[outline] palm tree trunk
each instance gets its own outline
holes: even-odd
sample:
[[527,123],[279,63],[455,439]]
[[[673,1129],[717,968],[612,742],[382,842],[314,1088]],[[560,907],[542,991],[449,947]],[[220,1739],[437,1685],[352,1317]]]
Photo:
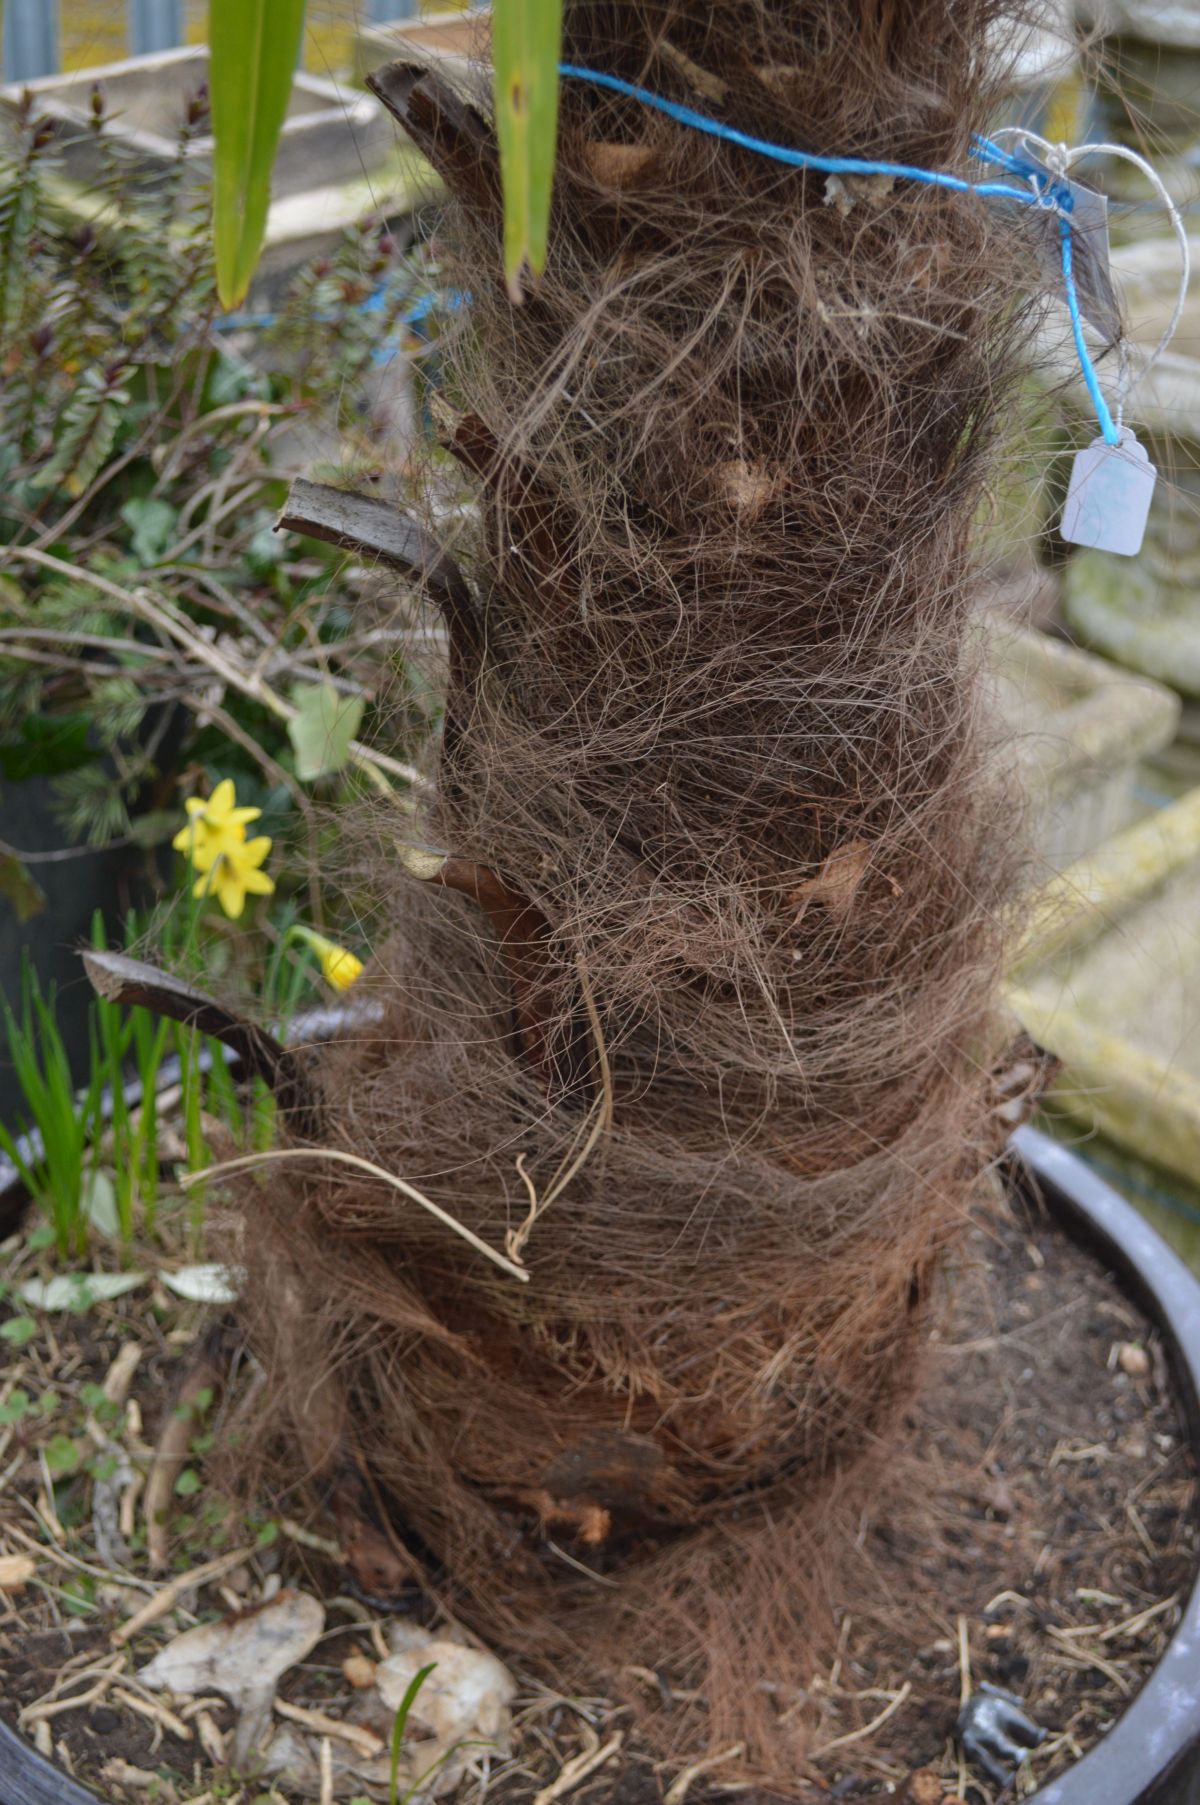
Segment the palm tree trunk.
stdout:
[[[429,78],[393,66],[378,87],[445,178],[452,277],[470,298],[446,355],[442,438],[478,491],[480,531],[455,611],[438,793],[415,852],[406,820],[380,822],[390,934],[373,968],[386,1022],[326,1060],[327,1136],[409,1182],[530,1275],[524,1285],[389,1187],[333,1167],[254,1201],[262,1344],[316,1471],[365,1470],[414,1560],[483,1634],[558,1676],[652,1666],[698,1689],[713,1740],[747,1739],[760,1772],[793,1772],[796,1755],[753,1682],[802,1674],[821,1517],[910,1390],[931,1275],[992,1149],[985,1067],[1001,913],[1009,896],[1011,835],[978,745],[970,536],[1014,353],[1012,229],[983,202],[905,182],[795,172],[579,80],[565,83],[549,273],[520,310],[505,298],[495,148],[483,116]],[[992,101],[991,5],[974,0],[567,0],[564,55],[785,146],[969,173],[969,143]]]

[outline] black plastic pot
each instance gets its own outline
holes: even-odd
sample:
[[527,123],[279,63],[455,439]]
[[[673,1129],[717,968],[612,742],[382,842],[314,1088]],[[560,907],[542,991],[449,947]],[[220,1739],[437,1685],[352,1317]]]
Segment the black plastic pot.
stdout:
[[[77,947],[90,941],[93,914],[98,910],[113,933],[129,903],[133,866],[128,848],[117,852],[79,850],[78,855],[62,862],[38,863],[31,868],[45,898],[44,907],[31,919],[22,924],[9,902],[0,902],[0,991],[17,1010],[23,954],[28,956],[44,987],[54,984],[58,991],[56,1015],[77,1080],[82,1077],[88,1054],[86,1022],[91,993],[80,967]],[[4,834],[12,842],[37,854],[61,850],[64,835],[50,811],[52,793],[49,779],[34,778],[4,785]],[[9,1121],[21,1103],[21,1094],[0,1032],[0,1120]]]
[[[1041,1196],[1064,1231],[1117,1273],[1160,1332],[1170,1360],[1193,1447],[1200,1453],[1200,1282],[1128,1203],[1067,1149],[1030,1127],[1014,1135],[1010,1179],[1020,1190]],[[1030,1796],[1025,1805],[1200,1805],[1200,1583],[1196,1584],[1162,1660],[1112,1730],[1071,1769]],[[99,1805],[97,1796],[61,1772],[10,1729],[0,1723],[0,1805]]]

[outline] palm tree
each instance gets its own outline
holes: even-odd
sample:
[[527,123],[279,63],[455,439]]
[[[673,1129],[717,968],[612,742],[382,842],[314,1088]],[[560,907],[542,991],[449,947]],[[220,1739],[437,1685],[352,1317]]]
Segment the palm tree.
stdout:
[[[506,296],[498,152],[485,114],[420,71],[391,65],[376,90],[445,178],[452,277],[469,300],[447,352],[440,435],[478,493],[479,535],[460,570],[414,527],[309,488],[285,518],[417,569],[449,627],[444,733],[425,819],[380,821],[390,933],[373,966],[383,1020],[320,1060],[318,1120],[295,1131],[313,1154],[249,1200],[256,1339],[299,1464],[333,1496],[368,1589],[415,1575],[493,1642],[568,1684],[650,1666],[693,1688],[705,1735],[745,1741],[757,1771],[786,1778],[796,1757],[755,1680],[800,1680],[829,1499],[886,1433],[910,1385],[933,1272],[994,1149],[987,1077],[990,1013],[1011,841],[977,738],[971,535],[1015,349],[1011,226],[982,201],[903,180],[793,170],[581,78],[564,82],[548,270],[519,309]],[[778,145],[964,173],[996,83],[990,0],[567,0],[563,56]],[[347,1168],[353,1154],[410,1189]]]

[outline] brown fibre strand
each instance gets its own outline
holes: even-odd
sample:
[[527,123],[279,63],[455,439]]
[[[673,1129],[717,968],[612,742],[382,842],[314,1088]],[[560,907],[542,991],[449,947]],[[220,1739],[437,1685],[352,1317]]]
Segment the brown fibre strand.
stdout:
[[[449,277],[470,299],[445,350],[439,428],[478,491],[479,540],[466,566],[475,617],[454,623],[437,797],[422,822],[376,816],[388,930],[363,986],[384,1019],[324,1056],[325,1131],[248,1196],[255,1341],[272,1368],[280,1416],[325,1493],[366,1472],[395,1532],[461,1619],[564,1691],[652,1668],[693,1699],[669,1717],[690,1758],[745,1743],[751,1771],[793,1785],[804,1750],[785,1707],[807,1672],[828,1580],[821,1527],[910,1392],[930,1276],[995,1145],[986,1072],[1002,916],[1011,895],[1013,829],[979,744],[971,532],[1025,330],[1015,299],[1033,263],[1012,217],[989,203],[899,182],[842,183],[787,169],[579,82],[565,83],[549,269],[520,309],[505,297],[495,152],[484,116],[429,79],[389,70],[378,85],[446,179]],[[1004,76],[992,0],[567,0],[564,53],[781,144],[970,174],[969,134],[987,125]],[[392,1188],[318,1158],[321,1143],[354,1153],[415,1186],[490,1247],[516,1249],[531,1278],[520,1285]]]

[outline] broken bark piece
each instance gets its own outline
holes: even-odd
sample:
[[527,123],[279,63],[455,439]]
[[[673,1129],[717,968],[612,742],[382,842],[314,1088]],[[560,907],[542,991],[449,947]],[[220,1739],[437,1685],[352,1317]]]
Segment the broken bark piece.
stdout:
[[269,1601],[213,1623],[204,1623],[175,1637],[136,1675],[142,1686],[187,1696],[215,1690],[225,1696],[238,1712],[231,1759],[234,1770],[239,1772],[253,1753],[264,1745],[277,1683],[284,1673],[307,1655],[319,1640],[325,1621],[324,1608],[316,1598],[285,1588]]
[[582,159],[592,177],[603,186],[620,191],[634,189],[655,174],[660,154],[654,146],[616,142],[588,140],[582,147]]
[[714,73],[703,68],[684,52],[668,40],[662,40],[657,47],[659,54],[681,74],[693,90],[715,105],[723,105],[728,93],[728,84]]
[[565,1525],[572,1533],[575,1540],[589,1547],[601,1547],[612,1531],[612,1515],[607,1509],[591,1501],[580,1499],[559,1499],[543,1488],[514,1489],[509,1495],[519,1504],[534,1512],[542,1529],[546,1531],[555,1525]]
[[428,532],[401,510],[384,501],[298,478],[293,481],[286,504],[276,523],[276,530],[292,530],[380,561],[412,578],[430,596],[442,613],[449,639],[449,666],[443,746],[445,754],[452,758],[461,740],[461,716],[470,711],[470,700],[480,681],[484,659],[485,635],[469,586],[458,565]]
[[823,198],[826,205],[832,205],[845,218],[859,199],[877,206],[891,194],[894,188],[895,178],[885,174],[859,175],[830,174],[826,179]]
[[457,633],[479,650],[483,637],[469,586],[457,564],[429,533],[403,511],[384,501],[298,478],[293,481],[286,502],[276,524],[276,530],[291,530],[383,562],[420,582],[441,609],[452,634]]
[[542,1475],[544,1488],[556,1499],[590,1503],[627,1519],[639,1519],[654,1514],[670,1481],[662,1449],[650,1436],[627,1430],[605,1430],[559,1453]]
[[355,1592],[375,1610],[410,1610],[415,1596],[427,1590],[426,1579],[417,1556],[405,1547],[387,1520],[383,1505],[368,1475],[346,1463],[338,1476],[330,1507],[344,1554],[347,1574]]
[[339,1497],[334,1506],[334,1514],[347,1557],[347,1564],[359,1595],[374,1602],[385,1601],[398,1604],[419,1583],[413,1562],[402,1562],[383,1532],[364,1519],[352,1515],[349,1505]]
[[216,1000],[161,969],[112,951],[86,950],[82,955],[85,971],[99,998],[128,1007],[142,1007],[219,1041],[233,1050],[248,1075],[260,1077],[269,1086],[293,1133],[305,1137],[316,1133],[320,1114],[320,1099],[297,1056],[261,1027],[233,1014]]
[[34,1578],[36,1571],[36,1563],[31,1556],[24,1554],[0,1556],[0,1592],[19,1592]]
[[464,197],[484,206],[499,200],[500,186],[498,151],[494,134],[481,114],[420,65],[397,61],[384,65],[366,77],[366,85],[388,109],[447,183]]
[[423,1727],[447,1746],[468,1737],[481,1737],[507,1754],[510,1735],[509,1707],[517,1692],[516,1684],[505,1664],[485,1649],[466,1646],[447,1635],[437,1636],[414,1636],[410,1646],[396,1651],[376,1667],[375,1684],[390,1714],[395,1715],[419,1669],[429,1666],[433,1669],[411,1703],[410,1724]]
[[998,1144],[1003,1145],[1014,1131],[1033,1116],[1043,1096],[1053,1085],[1063,1063],[1054,1055],[1041,1047],[1022,1029],[1008,1045],[992,1069],[991,1086]]

